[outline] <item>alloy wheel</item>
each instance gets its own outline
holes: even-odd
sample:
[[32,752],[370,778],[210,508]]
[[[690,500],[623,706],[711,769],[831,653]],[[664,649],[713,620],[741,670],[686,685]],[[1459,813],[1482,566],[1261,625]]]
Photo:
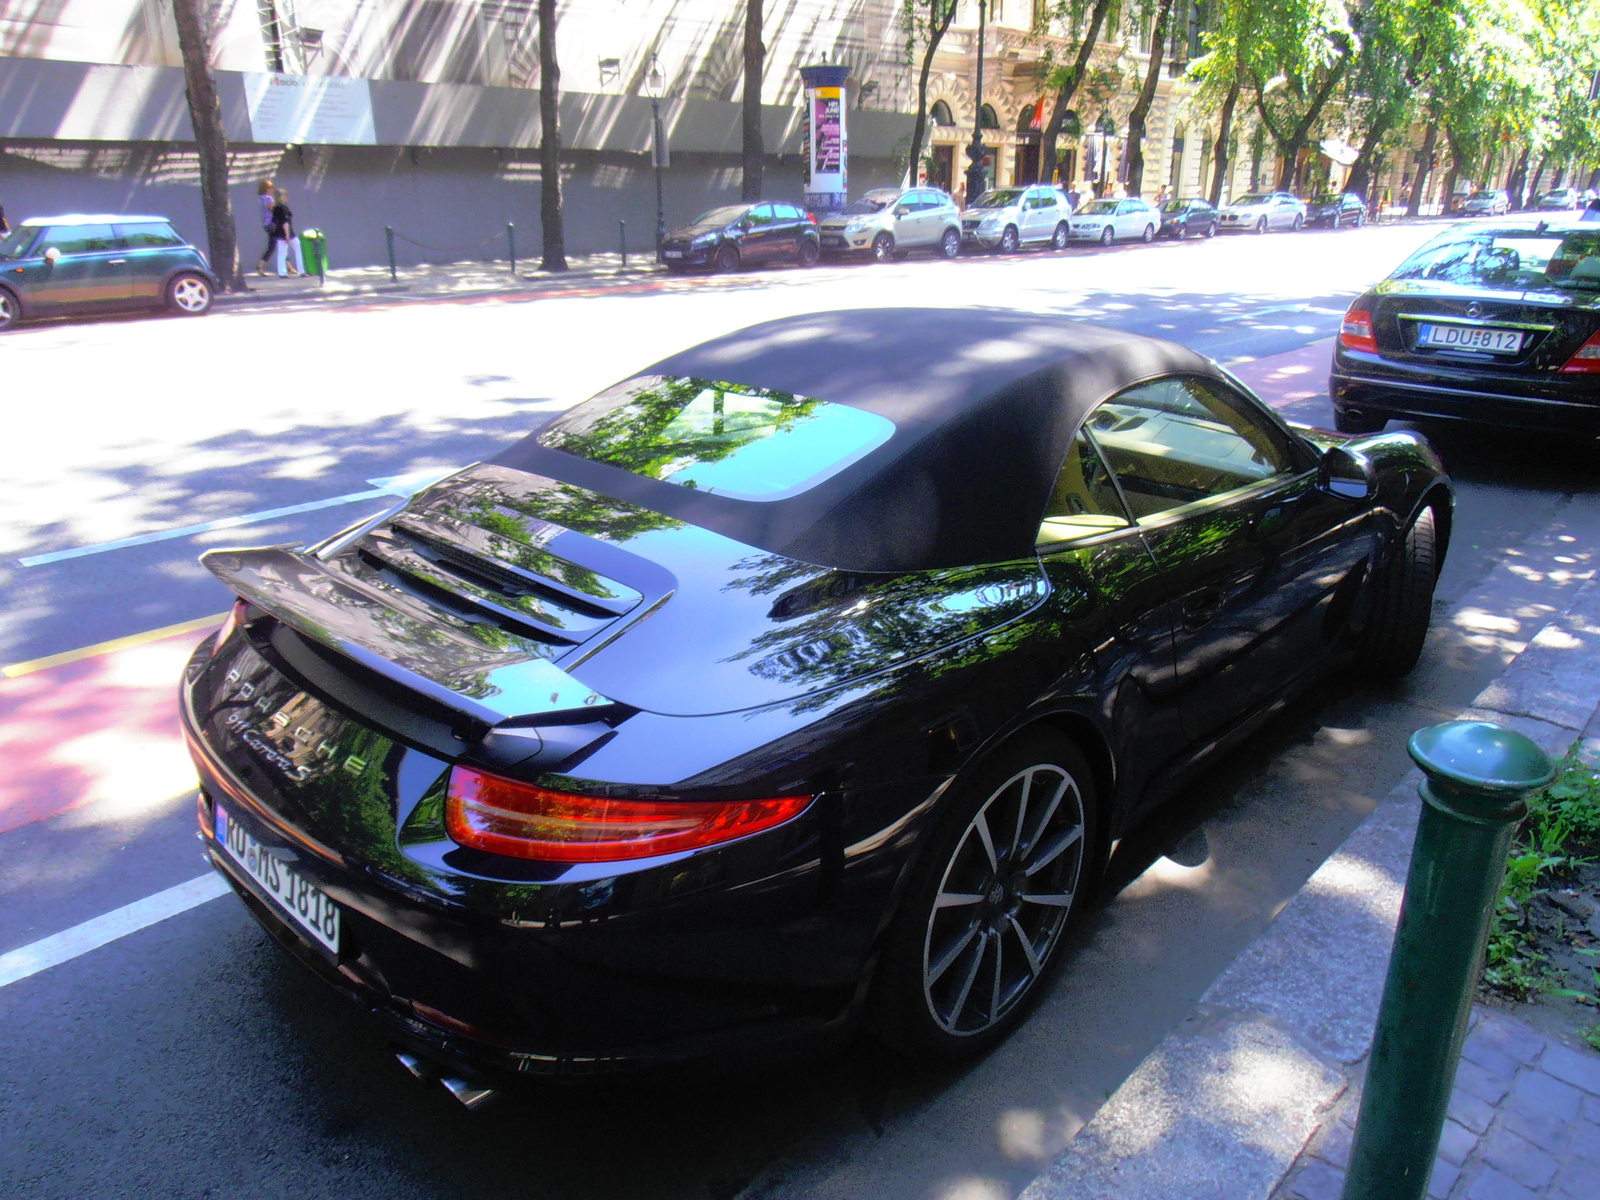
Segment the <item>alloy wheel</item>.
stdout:
[[1103,229],[1099,240],[1102,246],[1111,246],[1114,239],[1114,230],[1111,225],[1107,225]]
[[1058,251],[1064,250],[1068,246],[1069,232],[1066,222],[1061,222],[1055,229],[1052,239],[1052,248]]
[[732,273],[739,270],[741,263],[741,256],[739,250],[731,244],[725,243],[719,247],[714,260],[716,269],[722,273]]
[[1008,226],[1003,232],[1000,245],[1000,251],[1004,254],[1015,253],[1020,247],[1020,239],[1016,227]]
[[185,275],[175,279],[171,286],[169,294],[174,307],[185,315],[199,315],[207,311],[211,303],[211,294],[209,286],[204,279],[192,275]]
[[1147,225],[1142,236],[1142,240],[1147,244],[1153,242],[1155,235],[1155,230],[1153,225]]
[[19,315],[18,304],[7,291],[0,289],[0,330],[8,329],[15,323]]
[[969,822],[944,869],[925,932],[922,962],[924,999],[932,1019],[946,1034],[962,1037],[980,1034],[1004,1019],[1031,989],[1050,959],[1069,917],[1084,869],[1085,829],[1082,795],[1072,775],[1060,765],[1039,762],[1016,773],[992,793]]
[[1261,235],[1267,232],[1268,223],[1265,217],[1259,218],[1254,231],[1257,235]]
[[954,259],[960,254],[961,242],[959,233],[953,229],[947,229],[941,239],[940,246],[940,252],[945,259]]
[[875,260],[881,263],[892,261],[894,253],[894,238],[887,233],[880,233],[874,239],[872,245],[872,253]]
[[808,239],[802,239],[798,247],[797,258],[798,265],[804,268],[809,268],[816,265],[820,256],[820,251],[818,245]]

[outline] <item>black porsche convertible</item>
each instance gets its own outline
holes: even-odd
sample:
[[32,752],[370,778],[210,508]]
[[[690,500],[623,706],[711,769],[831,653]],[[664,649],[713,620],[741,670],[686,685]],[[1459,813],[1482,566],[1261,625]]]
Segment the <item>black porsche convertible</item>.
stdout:
[[813,1046],[862,1024],[912,1055],[947,1059],[992,1045],[1037,995],[1116,838],[1315,677],[1343,665],[1395,677],[1417,661],[1452,517],[1451,486],[1426,441],[1411,431],[1355,440],[1290,427],[1211,360],[1169,343],[1058,320],[992,311],[868,310],[786,318],[717,338],[629,377],[497,455],[316,547],[212,550],[203,561],[240,598],[223,629],[193,655],[182,688],[183,723],[203,783],[199,820],[213,863],[282,946],[378,1017],[407,1066],[473,1103],[518,1075],[567,1075]]

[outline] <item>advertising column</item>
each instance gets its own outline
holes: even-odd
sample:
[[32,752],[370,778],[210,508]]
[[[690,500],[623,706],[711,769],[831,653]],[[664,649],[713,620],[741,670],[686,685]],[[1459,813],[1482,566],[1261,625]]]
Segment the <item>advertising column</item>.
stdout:
[[801,68],[806,100],[805,141],[806,164],[805,187],[805,205],[813,211],[837,211],[847,204],[847,168],[848,160],[845,89],[850,67],[842,65],[815,65]]

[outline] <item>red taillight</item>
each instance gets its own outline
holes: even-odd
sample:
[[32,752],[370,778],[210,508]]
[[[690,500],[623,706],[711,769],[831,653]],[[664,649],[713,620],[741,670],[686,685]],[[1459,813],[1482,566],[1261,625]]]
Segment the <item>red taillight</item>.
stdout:
[[217,634],[216,646],[221,647],[239,626],[245,623],[248,607],[245,601],[237,600],[225,618]]
[[1561,373],[1582,374],[1600,374],[1600,332],[1595,332],[1572,356],[1561,368]]
[[446,807],[446,829],[452,840],[463,846],[512,857],[553,862],[602,862],[638,859],[705,847],[770,829],[798,815],[812,802],[812,795],[713,803],[616,799],[554,791],[458,765],[451,772]]
[[1376,353],[1378,349],[1373,331],[1370,311],[1351,309],[1346,314],[1341,328],[1340,337],[1341,344],[1346,348],[1367,351]]

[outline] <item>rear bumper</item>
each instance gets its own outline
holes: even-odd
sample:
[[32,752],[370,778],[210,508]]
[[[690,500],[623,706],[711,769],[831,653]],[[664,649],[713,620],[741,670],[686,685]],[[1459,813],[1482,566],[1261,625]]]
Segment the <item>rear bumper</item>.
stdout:
[[1575,385],[1568,396],[1536,393],[1531,385],[1526,394],[1481,390],[1457,381],[1397,377],[1363,372],[1337,356],[1329,378],[1329,392],[1335,411],[1393,418],[1444,418],[1514,428],[1600,435],[1600,394],[1584,398]]

